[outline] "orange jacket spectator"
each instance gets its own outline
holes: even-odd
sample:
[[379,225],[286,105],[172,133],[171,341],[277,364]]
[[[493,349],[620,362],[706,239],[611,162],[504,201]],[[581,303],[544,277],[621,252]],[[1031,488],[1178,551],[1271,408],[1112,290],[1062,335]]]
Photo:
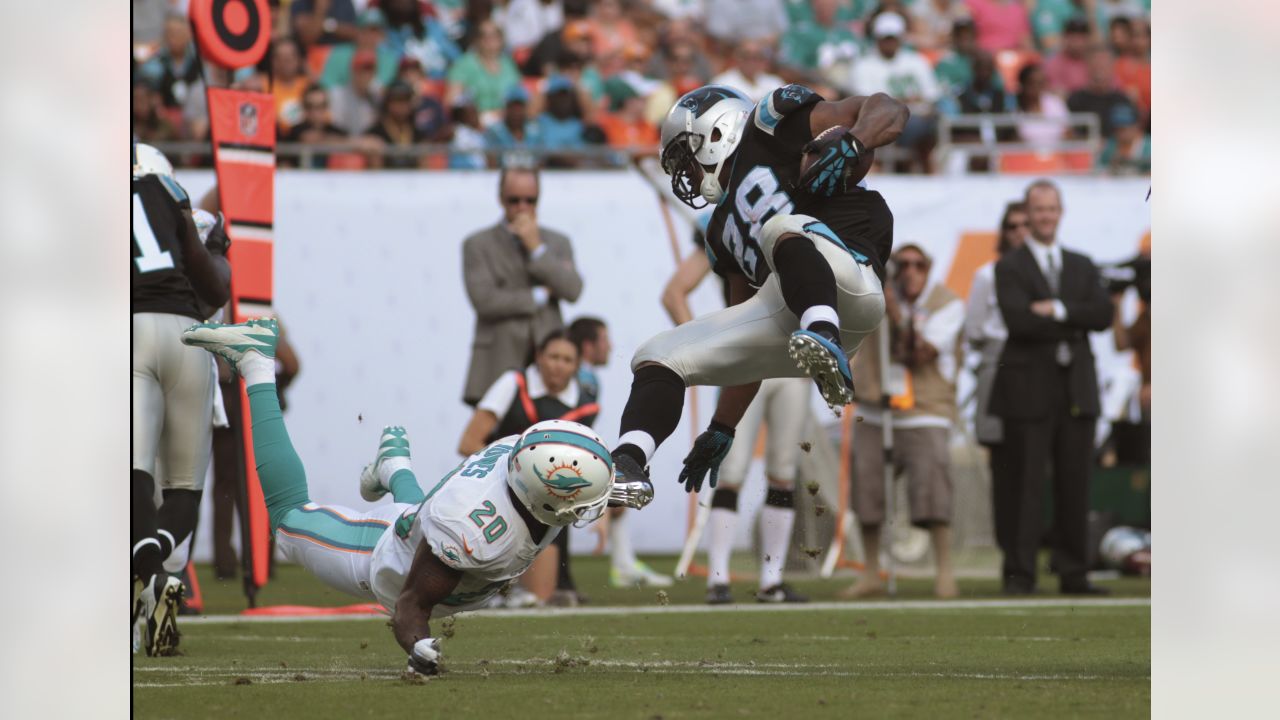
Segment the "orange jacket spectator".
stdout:
[[611,53],[620,52],[637,41],[637,32],[630,20],[624,17],[620,0],[599,0],[595,4],[593,15],[590,21],[592,41],[592,52],[595,58],[601,58]]
[[302,99],[306,89],[311,83],[302,64],[302,51],[296,40],[288,38],[274,40],[272,51],[272,91],[277,117],[277,132],[282,135],[286,133],[295,125],[303,121],[304,114]]

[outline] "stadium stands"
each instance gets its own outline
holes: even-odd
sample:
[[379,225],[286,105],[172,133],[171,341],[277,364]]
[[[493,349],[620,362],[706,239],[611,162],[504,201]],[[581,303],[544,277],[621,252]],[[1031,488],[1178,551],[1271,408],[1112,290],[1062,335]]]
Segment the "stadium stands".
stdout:
[[[527,117],[548,131],[531,133],[513,145],[536,156],[554,148],[557,163],[577,167],[624,165],[633,156],[656,152],[656,147],[617,147],[616,118],[627,97],[645,100],[645,122],[654,123],[677,89],[709,80],[731,64],[735,46],[706,32],[723,3],[668,3],[646,0],[617,3],[445,0],[410,3],[356,0],[333,3],[323,32],[308,24],[316,20],[286,6],[275,16],[274,42],[298,43],[304,53],[300,66],[306,80],[276,87],[279,111],[292,114],[297,87],[316,82],[332,94],[351,93],[356,63],[373,66],[373,76],[357,92],[377,116],[384,89],[397,80],[414,88],[414,142],[396,144],[422,160],[407,165],[435,169],[476,165],[477,144],[484,142],[484,164],[495,167],[513,144],[496,145],[494,134],[483,131],[501,120],[501,103],[518,87],[528,95]],[[788,81],[808,84],[828,96],[851,94],[852,69],[876,47],[870,36],[872,19],[886,11],[906,12],[909,29],[904,42],[934,66],[945,95],[934,105],[951,123],[940,122],[932,166],[936,172],[1111,172],[1117,163],[1101,161],[1107,141],[1073,123],[1055,147],[1020,148],[1006,133],[981,134],[979,155],[989,162],[946,162],[955,147],[952,129],[981,127],[983,116],[957,114],[957,99],[971,81],[974,54],[990,50],[1003,91],[1016,93],[1018,73],[1028,64],[1053,58],[1063,25],[1074,17],[1089,23],[1091,43],[1115,56],[1114,87],[1134,101],[1141,133],[1135,142],[1150,152],[1149,0],[1125,4],[1140,16],[1063,15],[1063,3],[1029,0],[1026,27],[1014,34],[992,32],[991,3],[982,0],[900,3],[847,0],[823,3],[775,0],[787,23],[785,33],[764,39],[771,48],[768,70]],[[171,11],[162,33],[135,34],[132,65],[135,88],[135,131],[184,163],[208,163],[208,135],[202,75],[195,70],[195,49],[181,16]],[[348,170],[387,166],[377,143],[346,147],[315,167]],[[555,119],[546,113],[549,86],[571,86],[574,102]],[[272,62],[231,78],[232,85],[270,87]],[[896,153],[883,153],[879,172],[906,171],[920,165],[893,161]],[[285,164],[308,167],[303,149],[280,148]],[[950,44],[953,26],[976,30],[977,42]],[[360,119],[338,123],[356,141],[368,134]],[[653,134],[637,124],[632,110],[627,137],[647,138]],[[478,114],[478,126],[460,120],[472,105]],[[476,22],[490,6],[494,23]],[[663,14],[676,5],[685,9],[674,19]],[[495,31],[503,44],[495,54]],[[615,152],[606,152],[611,135]]]

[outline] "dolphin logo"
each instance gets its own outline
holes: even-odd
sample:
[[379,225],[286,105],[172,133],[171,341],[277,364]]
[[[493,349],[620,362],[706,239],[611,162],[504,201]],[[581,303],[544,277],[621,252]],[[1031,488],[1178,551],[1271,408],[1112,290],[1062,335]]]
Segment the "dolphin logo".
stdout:
[[583,489],[590,486],[590,482],[582,478],[577,469],[567,465],[561,465],[551,469],[549,476],[544,476],[535,466],[534,471],[535,475],[551,493],[557,497],[568,499],[575,497]]

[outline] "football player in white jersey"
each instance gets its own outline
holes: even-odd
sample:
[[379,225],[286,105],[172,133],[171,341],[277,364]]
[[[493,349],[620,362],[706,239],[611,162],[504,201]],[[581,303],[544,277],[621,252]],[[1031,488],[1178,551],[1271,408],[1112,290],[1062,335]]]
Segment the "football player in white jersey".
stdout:
[[556,419],[537,423],[522,434],[501,438],[466,459],[424,494],[410,468],[409,444],[403,427],[385,427],[377,457],[360,477],[361,495],[371,502],[390,492],[395,502],[364,512],[310,501],[303,465],[292,446],[281,415],[275,386],[274,355],[279,331],[275,320],[253,320],[233,325],[198,323],[183,334],[182,341],[224,357],[245,382],[251,410],[254,454],[272,529],[285,558],[298,562],[335,589],[382,604],[391,613],[394,638],[409,655],[409,669],[420,674],[436,674],[440,658],[440,641],[431,637],[428,624],[431,618],[478,607],[523,572],[566,525],[586,525],[600,517],[610,499],[614,462],[601,439],[583,425]]

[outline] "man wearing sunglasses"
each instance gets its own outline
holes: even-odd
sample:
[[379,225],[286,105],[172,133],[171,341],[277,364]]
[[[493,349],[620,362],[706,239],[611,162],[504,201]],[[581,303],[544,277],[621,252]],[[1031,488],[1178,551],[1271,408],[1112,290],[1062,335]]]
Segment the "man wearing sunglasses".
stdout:
[[[919,245],[908,243],[897,249],[890,264],[891,282],[885,286],[886,320],[865,342],[874,351],[855,354],[852,364],[858,411],[863,421],[854,426],[852,503],[860,525],[867,565],[858,582],[841,594],[846,598],[868,597],[884,592],[879,573],[880,530],[885,519],[882,380],[889,380],[884,392],[891,397],[892,463],[906,474],[910,523],[929,532],[936,562],[935,595],[943,599],[958,595],[950,557],[950,523],[953,503],[952,480],[950,474],[950,437],[957,410],[955,385],[959,362],[958,343],[965,316],[964,304],[957,295],[931,277],[932,260]],[[890,367],[883,373],[876,348],[884,331],[890,331]]]
[[530,363],[533,346],[553,330],[564,328],[559,301],[575,302],[582,292],[583,281],[574,263],[572,246],[567,236],[538,225],[537,216],[540,182],[537,170],[530,168],[505,168],[499,178],[499,200],[504,214],[497,224],[472,234],[464,241],[463,268],[465,287],[476,316],[472,354],[462,400],[473,408],[488,388],[504,371],[523,368]]

